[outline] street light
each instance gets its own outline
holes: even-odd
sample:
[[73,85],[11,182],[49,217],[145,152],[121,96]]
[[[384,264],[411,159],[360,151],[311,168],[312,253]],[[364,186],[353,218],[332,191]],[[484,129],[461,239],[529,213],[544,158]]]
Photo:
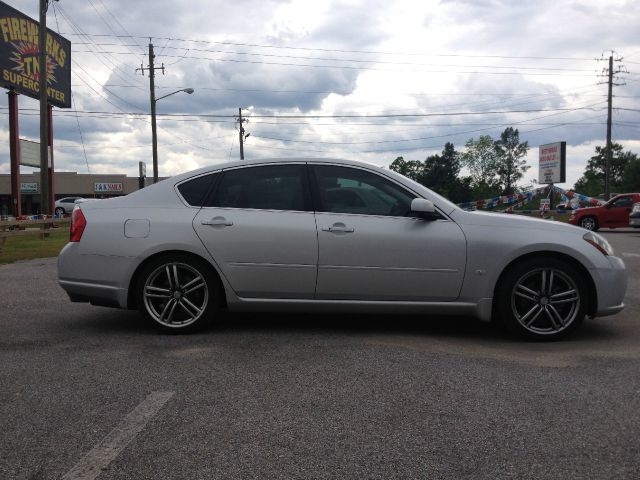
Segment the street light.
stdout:
[[182,92],[189,94],[194,94],[194,88],[185,88],[170,93],[155,99],[155,92],[151,89],[151,109],[152,131],[152,143],[153,165],[153,184],[157,183],[158,179],[158,163],[157,142],[156,119],[156,103],[160,100],[169,96]]

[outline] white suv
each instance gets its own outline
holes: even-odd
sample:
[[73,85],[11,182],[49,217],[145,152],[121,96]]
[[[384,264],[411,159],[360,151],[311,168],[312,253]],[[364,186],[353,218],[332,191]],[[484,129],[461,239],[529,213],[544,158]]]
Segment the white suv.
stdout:
[[629,225],[632,227],[636,228],[640,228],[640,201],[639,203],[635,203],[629,216]]

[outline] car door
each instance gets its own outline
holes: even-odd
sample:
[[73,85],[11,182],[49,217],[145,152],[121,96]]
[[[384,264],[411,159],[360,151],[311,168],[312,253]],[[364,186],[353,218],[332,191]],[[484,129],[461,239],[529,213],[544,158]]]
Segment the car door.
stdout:
[[316,165],[311,168],[319,246],[318,275],[316,299],[363,300],[451,301],[459,296],[466,263],[466,240],[458,225],[443,215],[437,220],[423,220],[410,216],[411,200],[417,196],[403,187],[378,173],[355,167],[328,165]]
[[311,200],[305,164],[271,164],[259,166],[250,166],[226,170],[194,219],[193,226],[197,234],[239,297],[311,299],[314,294],[317,270],[317,238],[314,214],[311,209]]
[[605,226],[618,227],[624,227],[629,225],[629,217],[633,204],[633,197],[630,195],[625,195],[617,197],[614,201],[607,205],[606,217]]

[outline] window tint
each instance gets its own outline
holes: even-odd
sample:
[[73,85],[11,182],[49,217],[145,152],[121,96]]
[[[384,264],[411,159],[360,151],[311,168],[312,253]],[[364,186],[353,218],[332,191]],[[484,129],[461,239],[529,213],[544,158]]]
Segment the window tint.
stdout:
[[320,211],[328,212],[392,216],[407,216],[410,212],[411,202],[416,196],[390,181],[376,174],[362,170],[347,167],[327,166],[315,166],[314,170],[320,198]]
[[190,205],[200,207],[209,188],[215,180],[217,173],[206,175],[181,183],[178,187],[178,190],[186,202]]
[[622,207],[631,207],[633,203],[632,198],[633,197],[628,196],[626,197],[622,197],[618,199],[612,203],[612,206],[617,208]]
[[269,165],[271,166],[248,167],[226,171],[217,187],[215,192],[206,206],[233,208],[261,209],[276,210],[294,210],[301,211],[308,210],[306,206],[305,197],[308,193],[306,187],[306,171],[304,165]]

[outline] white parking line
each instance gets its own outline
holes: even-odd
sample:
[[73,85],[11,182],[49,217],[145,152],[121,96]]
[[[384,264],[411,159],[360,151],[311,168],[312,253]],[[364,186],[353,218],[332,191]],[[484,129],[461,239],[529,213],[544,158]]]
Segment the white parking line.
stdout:
[[93,449],[62,477],[62,480],[93,480],[104,470],[137,435],[168,401],[173,396],[175,392],[152,392],[148,397],[126,416],[124,420],[103,438]]
[[638,258],[640,257],[640,254],[636,253],[621,252],[623,257]]

